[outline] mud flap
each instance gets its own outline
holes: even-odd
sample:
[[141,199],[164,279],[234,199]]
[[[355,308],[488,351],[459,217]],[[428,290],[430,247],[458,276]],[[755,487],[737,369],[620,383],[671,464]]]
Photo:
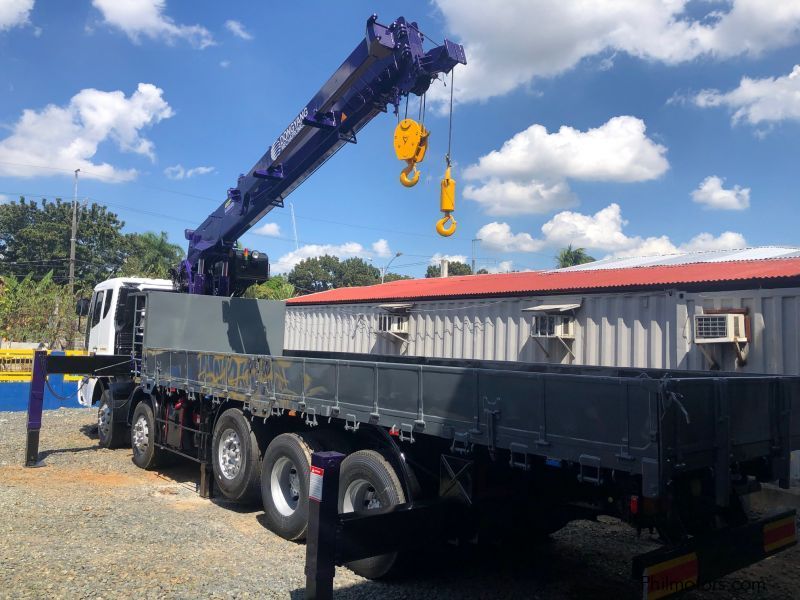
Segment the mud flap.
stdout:
[[635,557],[633,561],[632,577],[642,583],[642,596],[644,600],[655,600],[669,597],[694,589],[787,549],[797,544],[797,515],[794,509],[737,527],[721,530],[712,534],[694,538],[680,545],[660,549]]

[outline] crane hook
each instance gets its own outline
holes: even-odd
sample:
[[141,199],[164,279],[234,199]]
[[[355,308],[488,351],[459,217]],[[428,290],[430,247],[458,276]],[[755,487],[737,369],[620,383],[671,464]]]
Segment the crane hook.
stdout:
[[[440,183],[440,209],[445,216],[437,222],[436,227],[437,232],[442,236],[449,237],[455,232],[457,223],[452,213],[455,209],[455,204],[456,182],[451,176],[451,168],[448,156],[446,172]],[[448,221],[451,222],[448,228]]]
[[[400,181],[402,185],[409,188],[414,186],[418,183],[420,176],[420,172],[416,168],[416,160],[407,160],[407,167],[402,170],[400,176]],[[412,174],[410,178],[408,174]]]
[[[444,217],[437,221],[436,226],[436,230],[438,234],[444,237],[448,237],[452,235],[456,231],[457,223],[455,219],[450,212],[446,212]],[[451,225],[447,226],[447,225],[449,220]]]

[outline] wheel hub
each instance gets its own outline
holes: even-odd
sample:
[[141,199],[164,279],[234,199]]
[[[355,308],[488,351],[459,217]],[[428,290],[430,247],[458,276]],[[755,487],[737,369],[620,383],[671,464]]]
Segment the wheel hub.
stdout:
[[144,415],[140,415],[133,426],[132,443],[133,450],[138,454],[143,454],[146,452],[149,445],[149,426],[146,418]]
[[218,462],[221,473],[225,478],[231,480],[235,478],[241,469],[242,463],[241,442],[238,433],[232,429],[228,429],[223,432],[218,449]]
[[106,439],[110,436],[112,423],[112,413],[111,408],[107,403],[103,403],[98,410],[98,428],[100,439]]
[[376,490],[372,483],[364,479],[357,479],[349,484],[345,492],[343,500],[343,513],[358,512],[380,508],[382,504],[379,498]]
[[296,510],[299,503],[300,495],[300,477],[296,465],[287,457],[281,457],[277,459],[270,475],[270,489],[274,505],[280,514],[287,517],[292,515]]

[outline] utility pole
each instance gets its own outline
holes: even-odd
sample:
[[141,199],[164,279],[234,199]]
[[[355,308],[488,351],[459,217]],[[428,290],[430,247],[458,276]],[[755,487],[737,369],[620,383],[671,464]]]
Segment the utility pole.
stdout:
[[78,191],[78,174],[81,170],[77,168],[74,172],[74,194],[72,210],[72,220],[70,244],[69,282],[69,288],[70,296],[72,296],[74,292],[75,266],[76,256],[77,219]]
[[299,250],[299,245],[297,231],[295,215],[294,210],[293,203],[289,202],[292,222],[294,239],[295,243],[296,250]]
[[483,240],[480,238],[473,238],[472,241],[472,262],[471,260],[472,274],[475,275],[476,273],[476,242],[480,242]]

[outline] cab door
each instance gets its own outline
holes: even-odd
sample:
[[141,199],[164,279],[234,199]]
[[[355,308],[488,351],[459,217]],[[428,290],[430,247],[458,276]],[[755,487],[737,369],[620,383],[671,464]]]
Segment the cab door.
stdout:
[[112,289],[96,291],[93,296],[88,317],[88,338],[87,349],[98,354],[112,354],[114,350],[113,338],[114,334],[113,313],[111,309],[114,294]]

